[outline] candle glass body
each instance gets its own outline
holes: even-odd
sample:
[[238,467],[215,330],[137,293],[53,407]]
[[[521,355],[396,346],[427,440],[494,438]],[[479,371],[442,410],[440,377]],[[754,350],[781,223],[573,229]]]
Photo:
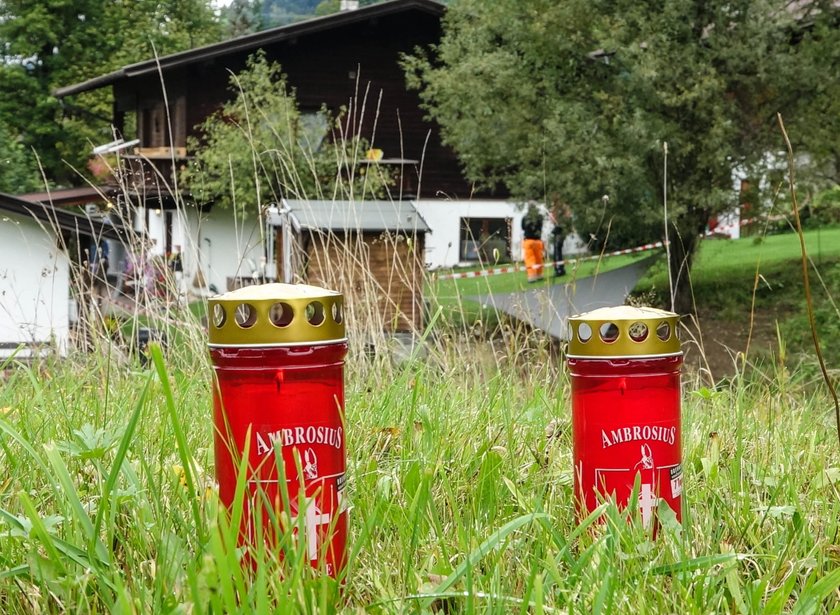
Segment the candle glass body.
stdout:
[[601,358],[568,358],[572,388],[574,488],[580,517],[584,517],[607,498],[612,498],[620,508],[631,506],[630,498],[637,483],[636,502],[632,503],[638,510],[645,527],[652,527],[660,501],[665,501],[681,521],[682,475],[680,429],[680,370],[682,356],[652,357],[617,359]]
[[345,564],[347,527],[345,484],[344,359],[347,352],[346,341],[269,347],[215,348],[210,349],[215,374],[214,407],[216,472],[221,501],[230,508],[234,504],[240,461],[247,450],[247,459],[240,542],[252,544],[261,539],[274,546],[281,537],[302,532],[306,551],[310,564],[336,577]]

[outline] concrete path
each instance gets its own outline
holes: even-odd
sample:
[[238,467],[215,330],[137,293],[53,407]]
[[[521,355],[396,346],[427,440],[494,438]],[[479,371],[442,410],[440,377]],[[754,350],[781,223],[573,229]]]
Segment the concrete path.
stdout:
[[493,307],[548,333],[555,338],[563,340],[567,338],[566,320],[569,316],[607,306],[623,305],[627,296],[647,269],[658,256],[652,256],[621,268],[563,284],[564,277],[548,287],[542,287],[515,293],[473,296],[469,298],[489,308]]

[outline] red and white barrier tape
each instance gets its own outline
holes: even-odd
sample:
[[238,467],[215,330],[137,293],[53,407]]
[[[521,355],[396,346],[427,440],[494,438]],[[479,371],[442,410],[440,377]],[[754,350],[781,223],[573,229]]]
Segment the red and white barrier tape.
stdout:
[[704,236],[710,236],[716,233],[725,231],[759,222],[774,222],[787,219],[787,216],[783,215],[776,215],[772,216],[768,216],[763,218],[748,218],[737,221],[739,222],[723,225],[718,225],[711,229],[707,230],[704,234]]
[[[575,259],[566,259],[559,261],[543,263],[542,267],[553,267],[557,264],[571,265],[577,262],[581,262],[614,256],[643,252],[660,248],[665,245],[663,241],[658,241],[640,246],[613,251],[608,253],[592,255]],[[440,281],[485,277],[502,274],[526,271],[527,267],[521,263],[506,266],[465,272],[451,273],[435,277]],[[709,236],[723,231],[740,227],[763,220],[772,221],[777,221],[787,218],[781,214],[761,219],[757,218],[751,218],[740,220],[736,223],[725,225],[719,225],[705,232],[703,236]]]
[[[465,272],[454,273],[437,276],[437,280],[465,279],[470,278],[484,277],[508,273],[527,271],[527,267],[523,264],[517,263],[515,264],[501,267]],[[663,247],[664,243],[661,241],[641,246],[619,250],[608,253],[592,255],[575,259],[564,259],[560,261],[543,263],[542,267],[553,267],[557,264],[567,265],[571,265],[577,262],[588,261],[610,256],[623,255],[651,250]]]

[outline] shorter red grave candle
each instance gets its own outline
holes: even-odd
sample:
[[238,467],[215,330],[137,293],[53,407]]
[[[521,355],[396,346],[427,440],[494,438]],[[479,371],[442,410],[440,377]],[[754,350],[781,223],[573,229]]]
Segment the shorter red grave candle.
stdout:
[[[682,354],[676,332],[677,314],[656,309],[623,306],[595,310],[569,319],[569,342],[567,357],[572,387],[574,486],[580,519],[584,517],[605,499],[612,498],[620,508],[636,507],[645,527],[654,528],[659,503],[665,501],[681,521],[682,468],[681,463],[680,414],[681,407],[680,372]],[[629,501],[637,479],[640,487],[634,501]]]

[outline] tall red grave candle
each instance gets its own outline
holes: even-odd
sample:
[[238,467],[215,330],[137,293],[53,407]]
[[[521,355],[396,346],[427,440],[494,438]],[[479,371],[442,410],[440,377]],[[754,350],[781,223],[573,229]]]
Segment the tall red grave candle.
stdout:
[[[660,502],[665,501],[681,521],[682,468],[681,463],[680,417],[681,404],[680,373],[682,354],[676,331],[678,315],[657,309],[622,306],[613,308],[602,308],[570,318],[567,358],[572,388],[574,487],[581,519],[604,499],[612,498],[620,508],[631,506],[636,508],[645,527],[655,527],[656,512]],[[633,502],[629,501],[637,479],[640,486]]]
[[238,464],[247,449],[246,487],[240,543],[254,545],[256,540],[277,541],[279,533],[303,531],[306,553],[312,565],[335,577],[345,564],[347,523],[344,495],[345,479],[344,364],[347,348],[342,312],[343,298],[339,293],[307,285],[268,284],[239,289],[210,299],[209,347],[215,373],[214,408],[216,473],[221,501],[230,508],[234,503]]

